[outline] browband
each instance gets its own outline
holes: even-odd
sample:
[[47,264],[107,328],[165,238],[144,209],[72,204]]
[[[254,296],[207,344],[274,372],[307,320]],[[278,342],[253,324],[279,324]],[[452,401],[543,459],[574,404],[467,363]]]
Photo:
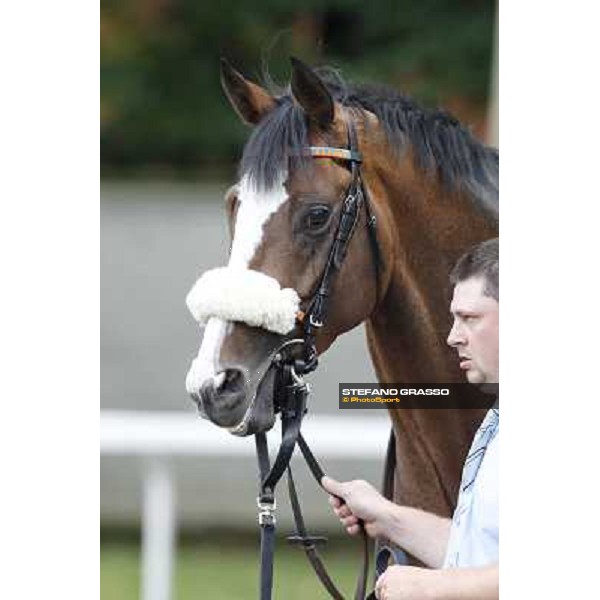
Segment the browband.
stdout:
[[362,160],[361,154],[357,151],[341,148],[310,146],[308,149],[309,154],[314,157],[336,158],[360,163]]

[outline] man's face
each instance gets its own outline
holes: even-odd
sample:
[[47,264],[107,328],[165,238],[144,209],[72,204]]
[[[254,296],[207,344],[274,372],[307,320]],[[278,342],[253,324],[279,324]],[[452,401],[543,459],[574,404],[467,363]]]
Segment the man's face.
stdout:
[[466,372],[466,376],[469,382],[474,384],[499,383],[499,304],[494,298],[484,295],[485,281],[483,277],[472,277],[455,285],[450,311],[455,319],[446,343],[457,350],[460,362],[460,368]]

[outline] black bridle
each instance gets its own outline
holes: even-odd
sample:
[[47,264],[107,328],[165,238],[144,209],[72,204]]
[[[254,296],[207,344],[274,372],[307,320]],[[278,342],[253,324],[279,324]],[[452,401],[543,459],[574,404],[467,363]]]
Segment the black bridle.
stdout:
[[[260,600],[271,600],[275,533],[275,488],[285,471],[288,476],[288,490],[296,527],[296,534],[287,539],[303,548],[318,577],[331,596],[337,600],[344,600],[343,596],[330,578],[316,549],[318,543],[326,541],[326,538],[310,536],[306,529],[289,463],[297,444],[315,480],[320,486],[324,473],[300,432],[302,420],[306,412],[309,387],[302,377],[317,368],[316,335],[325,322],[327,305],[336,274],[340,270],[364,205],[378,288],[381,257],[376,235],[376,222],[361,176],[361,156],[358,151],[356,132],[350,120],[348,126],[348,148],[311,147],[307,150],[311,156],[333,158],[349,161],[352,177],[343,202],[336,232],[321,279],[300,320],[303,337],[287,341],[276,351],[273,366],[276,370],[274,389],[274,408],[280,415],[282,426],[282,437],[280,446],[272,466],[270,462],[266,434],[262,432],[255,435],[260,477],[260,487],[257,502],[259,510],[258,518],[261,531],[261,555]],[[362,539],[363,563],[355,591],[355,600],[364,600],[365,596],[370,558],[370,545],[363,523],[359,521]],[[301,356],[294,352],[295,346],[301,346]],[[375,598],[372,592],[367,598]]]
[[327,302],[336,274],[341,268],[360,215],[361,208],[364,204],[366,214],[368,235],[375,267],[376,291],[379,287],[379,274],[381,263],[381,256],[376,233],[376,219],[371,207],[370,201],[362,180],[360,166],[363,160],[358,150],[356,132],[353,123],[348,121],[348,149],[324,147],[309,147],[309,154],[314,157],[325,157],[348,161],[352,178],[344,198],[337,229],[320,281],[302,319],[303,333],[305,344],[305,355],[308,361],[302,374],[310,372],[317,367],[316,357],[315,338],[316,333],[323,325],[326,313]]

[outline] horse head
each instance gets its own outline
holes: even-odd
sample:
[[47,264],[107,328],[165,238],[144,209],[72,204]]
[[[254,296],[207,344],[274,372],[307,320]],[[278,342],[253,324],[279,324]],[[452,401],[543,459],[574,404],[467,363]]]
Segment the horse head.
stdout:
[[[207,272],[191,291],[187,301],[195,317],[204,323],[204,334],[197,358],[193,362],[186,380],[186,388],[206,418],[240,436],[267,430],[274,424],[273,388],[275,373],[273,358],[284,344],[304,337],[302,317],[310,308],[325,271],[338,230],[340,215],[354,176],[352,165],[340,155],[309,155],[309,147],[348,149],[351,109],[335,100],[318,73],[294,58],[290,89],[278,96],[247,80],[223,60],[221,68],[221,80],[225,93],[239,117],[253,129],[243,152],[238,181],[225,196],[225,206],[231,234],[231,246],[227,267]],[[367,211],[361,206],[343,257],[334,257],[336,273],[326,299],[326,317],[315,338],[316,353],[323,353],[337,337],[365,320],[371,314],[390,275],[386,266],[377,260],[373,239],[369,239]],[[382,255],[390,254],[393,237],[385,225],[377,229],[377,243]],[[372,213],[379,223],[392,223],[382,212],[386,208],[372,203]],[[292,352],[301,352],[302,345],[287,344]]]

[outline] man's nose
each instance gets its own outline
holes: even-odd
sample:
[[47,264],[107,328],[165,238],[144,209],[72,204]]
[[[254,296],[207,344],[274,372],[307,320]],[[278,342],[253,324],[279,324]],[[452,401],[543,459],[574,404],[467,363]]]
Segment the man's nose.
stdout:
[[452,347],[455,347],[460,344],[464,343],[464,337],[462,334],[461,329],[459,325],[456,320],[455,320],[449,333],[447,339],[447,344]]

